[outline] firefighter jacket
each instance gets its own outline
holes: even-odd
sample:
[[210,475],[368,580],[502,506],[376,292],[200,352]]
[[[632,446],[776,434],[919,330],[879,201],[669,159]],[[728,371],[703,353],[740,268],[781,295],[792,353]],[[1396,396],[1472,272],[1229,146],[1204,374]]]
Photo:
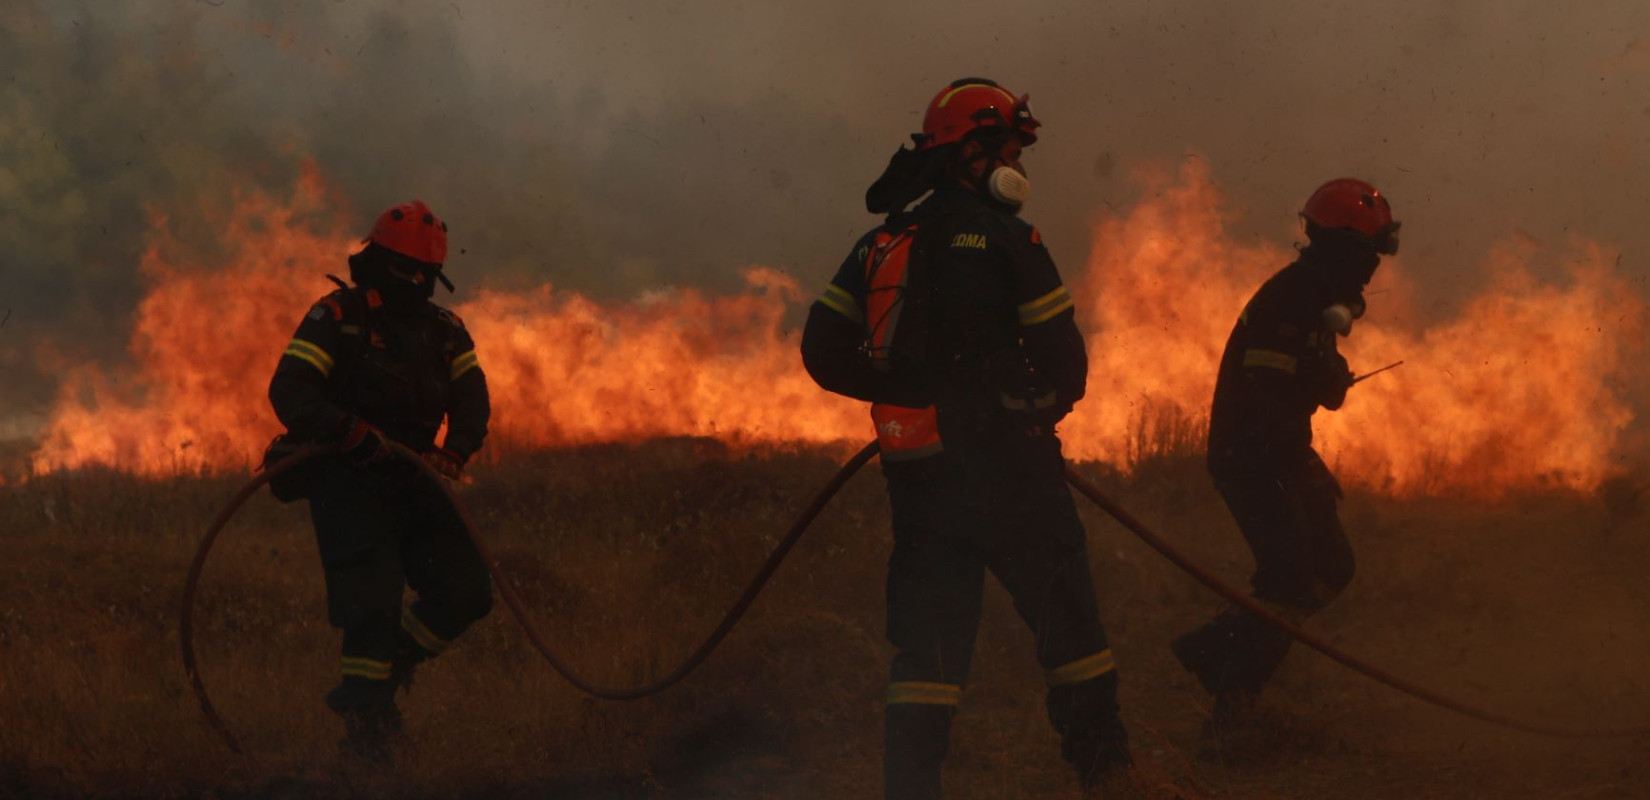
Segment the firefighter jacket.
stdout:
[[1337,350],[1336,334],[1325,326],[1324,310],[1337,302],[1361,302],[1361,298],[1347,297],[1329,280],[1334,266],[1312,256],[1310,249],[1263,284],[1244,309],[1230,335],[1221,360],[1210,416],[1207,457],[1211,473],[1218,478],[1257,473],[1279,475],[1319,461],[1312,449],[1311,417],[1319,407],[1335,410],[1341,407],[1352,379],[1346,361]]
[[386,306],[375,289],[356,287],[337,290],[316,303],[304,318],[280,360],[268,392],[277,417],[299,441],[335,439],[357,416],[395,441],[420,452],[431,450],[444,418],[448,424],[444,447],[466,459],[481,447],[490,413],[488,390],[472,340],[457,315],[423,299],[401,308]]
[[856,243],[821,297],[811,308],[802,341],[802,357],[811,376],[826,390],[873,403],[872,414],[885,460],[920,458],[944,449],[986,441],[1005,433],[1047,432],[1084,395],[1088,370],[1084,341],[1075,323],[1072,300],[1035,228],[969,190],[949,188],[937,190],[911,212],[895,214]]

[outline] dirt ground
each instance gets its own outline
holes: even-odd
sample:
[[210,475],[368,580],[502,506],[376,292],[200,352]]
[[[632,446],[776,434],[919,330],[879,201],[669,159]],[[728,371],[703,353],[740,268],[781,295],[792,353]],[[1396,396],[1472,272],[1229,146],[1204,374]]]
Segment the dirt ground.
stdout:
[[[336,758],[337,725],[319,701],[335,679],[337,635],[325,624],[320,570],[304,508],[257,497],[215,550],[203,584],[196,646],[215,704],[250,752],[234,758],[202,720],[178,657],[178,608],[185,571],[199,535],[239,478],[198,476],[150,482],[102,472],[52,476],[0,491],[0,774],[0,797],[145,797],[868,798],[879,794],[881,701],[890,649],[882,639],[882,584],[889,544],[886,498],[874,464],[826,511],[737,631],[699,673],[666,695],[625,704],[589,700],[553,674],[532,650],[502,604],[451,652],[428,666],[403,700],[410,736],[394,771],[372,773],[344,767]],[[1423,685],[1501,712],[1575,726],[1650,725],[1650,555],[1646,513],[1632,505],[1557,490],[1489,503],[1446,498],[1398,499],[1352,493],[1342,511],[1360,559],[1350,591],[1308,626],[1338,644]],[[1263,700],[1261,738],[1250,751],[1200,758],[1198,740],[1207,700],[1167,653],[1170,639],[1218,610],[1221,603],[1095,510],[1085,507],[1096,580],[1123,679],[1122,699],[1144,780],[1155,798],[1398,800],[1402,798],[1650,798],[1650,738],[1565,740],[1507,731],[1432,708],[1297,648]],[[841,451],[734,451],[709,441],[686,440],[520,455],[481,468],[463,495],[542,629],[581,672],[609,685],[640,682],[671,667],[707,633],[800,506],[834,469]],[[967,800],[1077,797],[1041,708],[1042,681],[1025,631],[994,584],[946,770],[948,797]],[[1127,479],[1094,465],[1084,469],[1147,523],[1241,585],[1249,562],[1236,531],[1193,457],[1148,459]]]

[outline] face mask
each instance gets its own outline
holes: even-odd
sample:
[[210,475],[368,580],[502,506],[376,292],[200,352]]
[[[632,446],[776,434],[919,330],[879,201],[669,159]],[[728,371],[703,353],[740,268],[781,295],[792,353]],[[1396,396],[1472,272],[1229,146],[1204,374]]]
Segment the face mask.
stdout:
[[1028,198],[1031,190],[1029,179],[1021,173],[1007,166],[998,166],[991,174],[987,182],[987,187],[992,198],[1008,206],[1017,207],[1022,206]]
[[1342,336],[1346,336],[1350,334],[1353,322],[1364,314],[1365,308],[1361,302],[1335,303],[1325,309],[1322,315],[1326,329]]

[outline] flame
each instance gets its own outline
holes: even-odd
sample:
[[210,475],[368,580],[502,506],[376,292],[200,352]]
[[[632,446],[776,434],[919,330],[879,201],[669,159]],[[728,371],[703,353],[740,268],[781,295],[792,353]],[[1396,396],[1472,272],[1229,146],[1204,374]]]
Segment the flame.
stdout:
[[823,395],[801,368],[797,333],[784,330],[784,313],[801,299],[796,281],[772,269],[754,268],[745,273],[750,292],[714,298],[693,290],[679,290],[608,308],[575,294],[562,298],[546,286],[523,296],[487,291],[458,309],[478,344],[495,406],[495,433],[503,440],[537,447],[681,435],[714,436],[745,442],[823,442],[866,437],[869,426],[859,404]]
[[263,193],[237,194],[227,217],[216,209],[200,209],[200,216],[220,226],[225,251],[220,269],[200,262],[173,235],[165,212],[150,210],[152,235],[139,266],[151,288],[138,307],[130,346],[131,370],[114,370],[92,363],[62,365],[59,397],[31,465],[36,473],[99,464],[147,475],[248,466],[280,427],[263,396],[277,357],[299,316],[317,297],[304,287],[318,270],[330,268],[354,247],[336,223],[316,234],[303,222],[325,203],[328,193],[313,165],[306,164],[292,197],[284,203]]
[[[826,442],[868,437],[869,425],[858,403],[822,394],[800,367],[798,332],[785,330],[784,313],[802,301],[795,280],[769,268],[747,270],[747,293],[714,297],[692,289],[651,292],[635,302],[608,307],[547,285],[520,295],[485,290],[455,308],[475,337],[494,403],[490,449],[559,446],[683,435],[714,436],[745,443]],[[155,233],[141,266],[152,287],[138,309],[130,376],[89,364],[67,366],[57,404],[32,464],[36,473],[100,464],[150,476],[255,464],[263,446],[280,427],[264,398],[271,372],[300,315],[331,286],[318,278],[357,246],[338,216],[315,231],[297,219],[320,204],[327,189],[311,167],[289,203],[261,194],[239,197],[223,227],[232,255],[221,269],[194,262],[169,232],[165,215],[152,214]]]
[[[1463,491],[1480,494],[1536,486],[1594,487],[1608,475],[1633,410],[1619,382],[1644,331],[1644,302],[1612,266],[1612,254],[1586,242],[1574,245],[1567,285],[1544,285],[1530,276],[1541,249],[1513,243],[1488,258],[1489,286],[1451,318],[1424,326],[1411,321],[1414,291],[1401,260],[1384,265],[1376,280],[1386,289],[1342,349],[1360,371],[1403,357],[1406,366],[1356,387],[1342,412],[1316,416],[1321,448],[1345,479],[1393,493]],[[743,444],[866,440],[872,432],[863,405],[819,391],[800,367],[797,331],[786,323],[811,296],[782,272],[754,266],[743,292],[717,296],[693,289],[658,289],[630,302],[605,304],[546,285],[520,294],[485,289],[456,307],[476,339],[495,403],[491,452],[681,435],[712,436]],[[71,363],[33,466],[38,473],[100,463],[147,475],[245,467],[278,426],[263,395],[275,361],[302,311],[327,289],[315,276],[338,264],[356,239],[347,230],[340,207],[310,166],[289,199],[254,193],[238,197],[221,225],[230,257],[218,268],[182,249],[159,212],[141,268],[152,287],[138,309],[129,372]],[[1257,286],[1293,256],[1285,246],[1243,244],[1227,233],[1226,205],[1200,163],[1192,161],[1177,174],[1142,173],[1145,199],[1126,213],[1098,219],[1089,261],[1068,274],[1088,337],[1092,374],[1087,398],[1061,427],[1069,455],[1129,468],[1150,453],[1179,444],[1197,448],[1221,350],[1237,314]]]
[[[1375,282],[1389,292],[1371,297],[1371,312],[1340,345],[1355,371],[1366,372],[1402,358],[1405,366],[1354,387],[1341,411],[1314,416],[1316,445],[1344,479],[1393,493],[1450,492],[1480,494],[1547,486],[1594,488],[1611,474],[1618,444],[1634,415],[1619,384],[1632,352],[1644,338],[1644,300],[1612,267],[1614,255],[1593,244],[1577,243],[1568,261],[1569,286],[1541,285],[1530,274],[1540,249],[1524,241],[1496,249],[1487,263],[1491,286],[1466,304],[1457,316],[1425,327],[1404,324],[1416,291],[1400,258],[1382,265]],[[1166,437],[1201,434],[1223,345],[1240,310],[1259,284],[1294,257],[1286,247],[1244,245],[1225,233],[1224,203],[1200,162],[1192,161],[1174,178],[1143,173],[1147,199],[1125,216],[1100,221],[1088,267],[1074,283],[1080,308],[1087,308],[1091,370],[1088,397],[1062,429],[1072,456],[1126,464]]]
[[1619,385],[1644,338],[1645,305],[1629,283],[1613,271],[1614,255],[1592,244],[1577,243],[1566,262],[1568,286],[1542,285],[1530,274],[1533,246],[1500,247],[1489,259],[1491,286],[1464,306],[1459,316],[1417,332],[1377,324],[1355,332],[1347,346],[1348,356],[1374,368],[1382,358],[1405,357],[1402,369],[1357,386],[1341,414],[1320,415],[1317,427],[1331,454],[1364,480],[1402,491],[1473,490],[1475,486],[1593,488],[1612,475],[1618,444],[1635,415]]

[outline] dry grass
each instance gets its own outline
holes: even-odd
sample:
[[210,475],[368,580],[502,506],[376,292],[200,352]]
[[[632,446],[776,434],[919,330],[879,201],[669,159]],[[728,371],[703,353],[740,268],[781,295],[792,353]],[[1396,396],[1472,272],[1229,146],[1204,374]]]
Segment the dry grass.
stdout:
[[[700,672],[666,696],[625,704],[584,699],[540,663],[502,607],[450,653],[429,666],[404,702],[412,738],[400,766],[386,775],[335,771],[336,726],[318,700],[334,679],[336,636],[325,624],[319,569],[304,508],[257,498],[223,540],[205,576],[198,642],[203,670],[218,706],[257,760],[232,759],[201,720],[178,663],[176,617],[182,577],[198,536],[237,479],[200,477],[153,482],[86,472],[0,489],[0,556],[9,567],[0,598],[0,797],[267,797],[874,798],[880,773],[880,700],[889,650],[882,638],[882,583],[889,543],[885,494],[873,466],[822,517],[744,624]],[[1319,632],[1404,674],[1475,701],[1551,720],[1626,724],[1650,721],[1650,549],[1641,515],[1610,511],[1596,499],[1553,492],[1496,505],[1351,496],[1343,514],[1360,552],[1360,575],[1341,602],[1311,623]],[[681,440],[527,455],[484,467],[465,497],[543,628],[584,674],[615,685],[639,682],[673,665],[714,623],[799,506],[834,469],[839,452],[735,451],[705,441]],[[1170,638],[1215,610],[1216,601],[1117,527],[1085,510],[1100,593],[1124,677],[1124,709],[1137,743],[1143,778],[1157,798],[1650,798],[1646,742],[1558,742],[1499,731],[1424,707],[1303,651],[1290,658],[1266,704],[1279,733],[1268,754],[1240,763],[1194,759],[1204,700],[1165,651]],[[1040,708],[1040,677],[1005,595],[993,586],[948,770],[949,797],[975,800],[1076,797]],[[1146,430],[1129,478],[1095,467],[1088,470],[1138,514],[1236,580],[1247,572],[1247,554],[1201,470],[1192,438],[1172,446]]]

